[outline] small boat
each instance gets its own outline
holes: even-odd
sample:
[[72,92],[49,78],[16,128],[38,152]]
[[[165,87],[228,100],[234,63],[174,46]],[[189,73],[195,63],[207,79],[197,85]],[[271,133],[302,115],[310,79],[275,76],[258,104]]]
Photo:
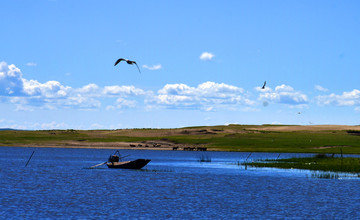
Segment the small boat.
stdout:
[[118,150],[112,155],[110,155],[108,160],[105,164],[109,167],[107,168],[112,168],[131,169],[140,169],[147,165],[151,160],[147,159],[138,159],[130,161],[120,161],[120,160],[125,157],[121,157],[120,153]]
[[113,162],[108,162],[106,163],[109,169],[110,168],[114,168],[131,169],[140,169],[142,168],[150,162],[150,160],[148,159],[138,159],[131,161]]

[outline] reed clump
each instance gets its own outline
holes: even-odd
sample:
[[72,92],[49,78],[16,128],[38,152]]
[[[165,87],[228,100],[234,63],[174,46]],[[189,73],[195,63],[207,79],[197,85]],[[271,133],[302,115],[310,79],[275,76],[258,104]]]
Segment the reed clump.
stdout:
[[338,179],[342,176],[337,172],[315,172],[311,174],[311,177],[315,178],[326,179]]
[[211,157],[207,155],[201,155],[198,160],[200,162],[211,162]]
[[243,163],[243,165],[255,167],[267,167],[287,169],[299,169],[321,171],[337,172],[354,173],[360,173],[360,158],[350,157],[336,157],[332,155],[331,156],[327,155],[319,155],[319,154],[312,157],[300,158],[279,159],[273,160],[274,159],[261,160],[248,163]]

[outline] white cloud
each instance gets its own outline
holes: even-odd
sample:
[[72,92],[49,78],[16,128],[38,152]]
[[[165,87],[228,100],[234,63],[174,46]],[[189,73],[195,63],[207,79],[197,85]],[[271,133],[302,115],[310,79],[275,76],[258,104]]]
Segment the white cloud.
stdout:
[[31,62],[29,62],[25,65],[33,67],[37,66],[37,63]]
[[212,60],[213,59],[215,55],[211,53],[207,52],[203,52],[200,56],[200,59],[205,61]]
[[22,78],[22,74],[19,68],[18,68],[13,64],[9,65],[5,62],[1,61],[3,62],[0,62],[0,95],[18,95],[22,93],[23,83]]
[[64,123],[58,123],[54,121],[53,121],[49,123],[44,123],[40,124],[41,129],[47,129],[45,130],[52,129],[62,129],[68,127],[68,125]]
[[150,66],[146,65],[142,65],[143,68],[150,70],[158,70],[162,69],[162,65],[161,64],[157,64],[157,65]]
[[137,104],[138,103],[134,100],[130,100],[122,98],[118,98],[116,101],[115,105],[108,105],[106,108],[106,110],[113,110],[120,109],[131,108],[135,108]]
[[93,84],[89,84],[85,86],[83,86],[83,87],[76,90],[77,91],[80,93],[84,93],[91,94],[95,95],[95,93],[98,97],[99,93],[99,86],[95,84],[91,83]]
[[30,112],[34,111],[34,108],[28,106],[22,105],[20,104],[21,105],[17,104],[19,105],[16,105],[15,111],[23,111]]
[[119,86],[115,85],[117,86],[105,86],[103,90],[103,94],[107,95],[120,96],[133,96],[144,95],[147,93],[143,90],[138,88],[136,88],[133,86]]
[[127,100],[122,98],[118,98],[116,101],[116,107],[120,109],[121,108],[131,108],[135,107],[137,102],[134,100]]
[[291,92],[295,90],[290,86],[283,84],[279,86],[277,86],[275,87],[275,91],[279,92],[283,91],[284,92]]
[[9,97],[9,99],[8,99],[10,103],[15,104],[26,104],[28,103],[26,98],[24,97]]
[[109,111],[117,109],[114,107],[116,106],[111,105],[107,105],[109,106],[106,106],[106,110]]
[[107,129],[108,129],[108,127],[104,125],[96,123],[94,123],[90,125],[90,129],[92,130]]
[[[28,110],[36,108],[51,109],[68,108],[95,109],[100,107],[104,99],[111,99],[116,98],[113,104],[107,105],[106,109],[110,110],[113,109],[132,108],[136,107],[139,99],[151,106],[152,104],[168,108],[200,109],[210,111],[214,111],[218,108],[233,108],[237,105],[253,105],[254,101],[248,99],[242,88],[222,83],[208,82],[204,82],[196,87],[192,87],[184,84],[168,84],[159,90],[156,95],[151,91],[145,91],[132,85],[126,86],[119,86],[119,85],[100,87],[93,83],[77,88],[66,86],[57,81],[50,81],[43,83],[36,80],[30,80],[23,78],[20,70],[13,65],[8,65],[4,62],[1,63],[0,88],[4,94],[2,98],[8,102],[18,106],[17,110]],[[131,100],[135,98],[138,100]]]
[[168,84],[158,91],[158,95],[154,96],[152,100],[147,100],[148,103],[155,103],[159,105],[165,106],[166,108],[197,109],[201,109],[207,111],[213,111],[217,108],[227,107],[227,108],[231,105],[251,105],[255,103],[248,99],[244,93],[243,89],[238,87],[222,83],[208,82],[200,84],[196,87],[191,87],[185,84]]
[[[156,92],[144,90],[131,85],[117,85],[101,87],[93,83],[88,84],[78,88],[74,88],[64,85],[57,81],[48,81],[43,83],[36,80],[23,78],[22,72],[13,64],[8,65],[6,62],[0,62],[0,98],[2,103],[6,103],[14,106],[13,109],[17,111],[34,111],[37,109],[59,109],[63,108],[84,109],[99,109],[106,101],[105,105],[107,110],[114,110],[128,108],[135,108],[145,103],[145,110],[166,108],[169,109],[193,109],[205,111],[217,111],[221,109],[247,111],[257,111],[254,107],[256,103],[255,100],[250,99],[250,93],[239,87],[223,83],[219,83],[208,81],[195,86],[191,86],[179,83],[165,85]],[[255,89],[259,95],[257,101],[259,105],[263,104],[264,107],[275,103],[286,104],[290,107],[297,108],[303,108],[308,106],[309,102],[307,95],[299,91],[288,85],[283,84],[275,87],[275,90],[267,86],[264,90],[257,86]],[[354,106],[356,111],[360,111],[360,90],[356,89],[340,94],[334,94],[319,96],[312,98],[319,105],[350,106]],[[315,89],[321,91],[328,91],[320,86],[315,86]]]
[[22,79],[23,81],[23,90],[26,95],[35,96],[39,96],[49,98],[56,98],[63,97],[67,96],[71,89],[70,87],[64,86],[60,83],[56,81],[49,81],[45,83],[41,83],[35,80],[30,80]]
[[329,90],[319,85],[316,85],[315,88],[315,90],[322,92],[326,92]]
[[262,89],[262,86],[257,86],[259,87],[255,87],[255,89],[256,91],[264,93],[265,92],[270,92],[273,90],[269,87],[264,87],[266,88]]
[[65,99],[59,99],[54,103],[58,105],[56,106],[69,107],[74,107],[86,109],[98,108],[101,106],[101,102],[99,100],[81,95],[82,94],[78,94],[75,96],[71,96]]
[[212,106],[205,108],[205,111],[210,112],[215,111],[213,106]]
[[229,85],[222,83],[217,83],[208,81],[208,82],[203,83],[198,85],[198,87],[191,87],[187,85],[183,84],[168,84],[158,91],[158,93],[162,94],[177,95],[186,95],[208,97],[214,97],[225,98],[231,96],[232,96],[236,93],[239,94],[244,92],[242,88],[239,88],[235,86]]
[[261,111],[257,108],[255,108],[248,106],[241,108],[240,110],[244,112],[259,112]]
[[[9,65],[5,62],[0,62],[0,96],[3,101],[16,105],[16,110],[26,111],[33,110],[35,107],[47,109],[70,108],[91,109],[98,108],[102,105],[100,99],[115,97],[121,97],[151,95],[151,92],[146,92],[133,86],[108,86],[101,88],[97,85],[92,83],[79,88],[73,88],[63,85],[57,81],[50,81],[43,83],[36,80],[28,80],[23,77],[21,71],[13,64]],[[126,106],[130,107],[134,106],[134,101],[122,99],[122,101],[117,100],[116,104],[117,108]]]
[[259,96],[259,100],[262,101],[272,102],[291,105],[296,105],[303,106],[309,102],[308,97],[304,94],[300,92],[294,90],[291,86],[285,85],[284,84],[279,86],[275,87],[275,92],[270,89],[269,89],[265,91],[261,94]]
[[349,92],[344,92],[340,95],[337,95],[333,93],[329,95],[319,96],[316,97],[317,104],[320,105],[326,105],[345,106],[351,106],[360,105],[360,90],[355,89]]

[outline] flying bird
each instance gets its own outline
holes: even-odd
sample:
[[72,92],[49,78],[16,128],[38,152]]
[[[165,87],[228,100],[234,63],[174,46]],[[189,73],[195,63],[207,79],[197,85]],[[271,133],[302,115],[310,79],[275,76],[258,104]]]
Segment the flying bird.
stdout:
[[262,89],[265,89],[266,83],[266,81],[265,81],[262,87]]
[[135,64],[137,67],[140,73],[141,73],[141,72],[136,62],[135,61],[127,60],[129,59],[120,58],[115,62],[114,66],[115,66],[122,61],[126,61],[126,63],[131,65]]

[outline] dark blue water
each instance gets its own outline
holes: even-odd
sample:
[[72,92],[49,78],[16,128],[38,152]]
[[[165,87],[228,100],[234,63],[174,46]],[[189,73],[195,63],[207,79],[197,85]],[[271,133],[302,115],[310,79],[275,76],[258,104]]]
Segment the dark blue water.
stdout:
[[[94,169],[87,168],[105,161],[115,150],[42,148],[24,148],[0,147],[0,216],[4,219],[143,219],[292,219],[355,219],[360,217],[360,180],[356,178],[326,179],[313,178],[310,171],[267,169],[246,169],[236,163],[244,161],[250,153],[208,152],[158,151],[123,150],[122,155],[131,155],[126,159],[147,158],[153,160],[141,170],[109,169],[105,166]],[[279,154],[253,153],[248,160],[257,159],[276,158]],[[35,150],[34,156],[26,168],[25,165],[31,154]],[[212,160],[210,162],[199,162],[200,157]],[[295,156],[290,154],[281,154],[282,158]]]

